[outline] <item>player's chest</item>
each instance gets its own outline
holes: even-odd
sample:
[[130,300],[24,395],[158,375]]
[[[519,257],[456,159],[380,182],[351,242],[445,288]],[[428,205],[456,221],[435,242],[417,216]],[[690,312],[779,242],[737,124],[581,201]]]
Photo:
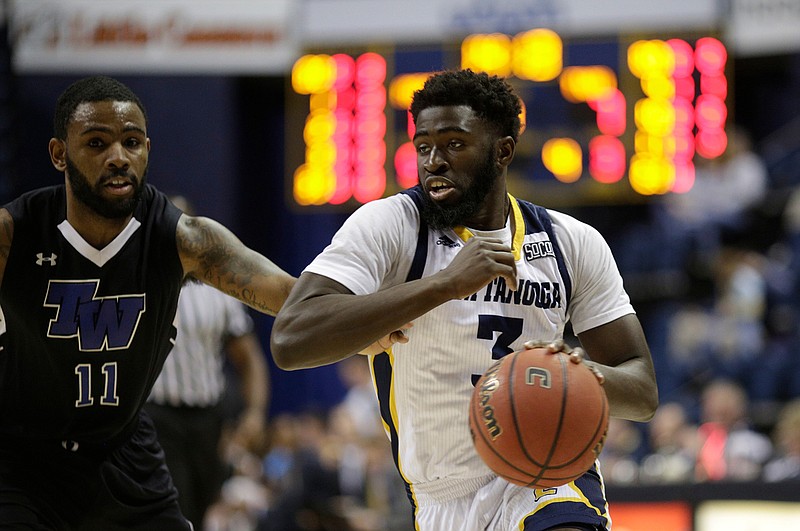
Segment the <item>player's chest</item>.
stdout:
[[[566,306],[567,292],[570,282],[566,275],[565,268],[560,266],[553,245],[544,235],[527,235],[515,253],[517,280],[516,286],[511,286],[502,278],[496,278],[478,291],[465,299],[474,305],[506,305],[546,309],[558,309]],[[430,276],[448,267],[465,246],[460,239],[448,235],[434,234],[429,238],[422,277]]]

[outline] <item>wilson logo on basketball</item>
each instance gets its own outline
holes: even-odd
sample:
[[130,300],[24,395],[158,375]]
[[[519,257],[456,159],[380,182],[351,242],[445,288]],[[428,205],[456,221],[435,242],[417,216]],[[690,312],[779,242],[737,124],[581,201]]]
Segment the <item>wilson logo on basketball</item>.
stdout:
[[491,436],[493,440],[502,434],[502,429],[496,420],[493,407],[489,403],[493,394],[499,387],[499,381],[494,376],[499,368],[499,364],[495,363],[486,373],[478,391],[479,393],[479,402],[482,409],[482,418],[488,432]]

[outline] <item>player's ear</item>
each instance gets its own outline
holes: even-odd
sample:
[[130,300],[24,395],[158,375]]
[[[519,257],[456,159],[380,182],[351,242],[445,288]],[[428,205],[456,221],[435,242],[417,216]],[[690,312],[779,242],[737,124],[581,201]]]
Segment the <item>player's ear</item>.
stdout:
[[66,145],[64,141],[57,138],[51,138],[49,142],[48,148],[52,164],[57,170],[62,172],[66,170]]
[[496,145],[496,160],[497,164],[503,167],[507,167],[513,159],[516,146],[514,139],[510,136],[506,136],[497,140]]

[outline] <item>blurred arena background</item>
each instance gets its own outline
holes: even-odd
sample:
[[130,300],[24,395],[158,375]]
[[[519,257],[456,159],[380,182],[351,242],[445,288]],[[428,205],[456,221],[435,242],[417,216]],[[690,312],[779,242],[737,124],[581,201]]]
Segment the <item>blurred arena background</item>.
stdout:
[[[506,76],[524,98],[526,127],[511,176],[512,193],[548,207],[567,211],[597,227],[610,243],[652,346],[663,407],[652,424],[613,424],[603,457],[616,531],[762,530],[800,528],[800,122],[800,0],[499,0],[159,0],[5,0],[0,6],[0,198],[4,202],[27,190],[60,181],[46,156],[55,99],[70,82],[87,74],[107,73],[130,85],[147,106],[152,147],[149,180],[162,190],[187,196],[199,213],[221,220],[249,244],[295,275],[325,246],[345,217],[362,203],[416,184],[406,105],[428,72],[465,66]],[[366,467],[375,450],[373,427],[354,429],[338,414],[363,403],[363,375],[351,367],[338,366],[288,373],[272,368],[272,419],[285,440],[313,439],[321,456],[331,444],[358,446]],[[379,505],[362,503],[338,529],[393,529],[391,494]],[[262,488],[278,490],[284,461],[264,450]],[[260,504],[230,485],[244,508],[239,516],[256,522]],[[266,346],[272,319],[254,314]],[[364,435],[360,442],[343,442],[339,429]],[[338,481],[354,473],[338,455]],[[233,529],[221,516],[213,529]]]

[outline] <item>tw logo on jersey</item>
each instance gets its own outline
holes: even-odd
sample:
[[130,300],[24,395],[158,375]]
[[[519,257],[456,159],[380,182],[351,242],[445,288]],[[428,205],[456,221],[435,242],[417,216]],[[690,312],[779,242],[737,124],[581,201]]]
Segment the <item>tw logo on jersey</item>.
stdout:
[[57,308],[56,318],[49,321],[48,337],[65,339],[77,337],[79,351],[93,351],[125,349],[130,346],[141,317],[145,310],[145,294],[137,294],[102,297],[96,296],[100,280],[72,281],[50,280],[43,306]]

